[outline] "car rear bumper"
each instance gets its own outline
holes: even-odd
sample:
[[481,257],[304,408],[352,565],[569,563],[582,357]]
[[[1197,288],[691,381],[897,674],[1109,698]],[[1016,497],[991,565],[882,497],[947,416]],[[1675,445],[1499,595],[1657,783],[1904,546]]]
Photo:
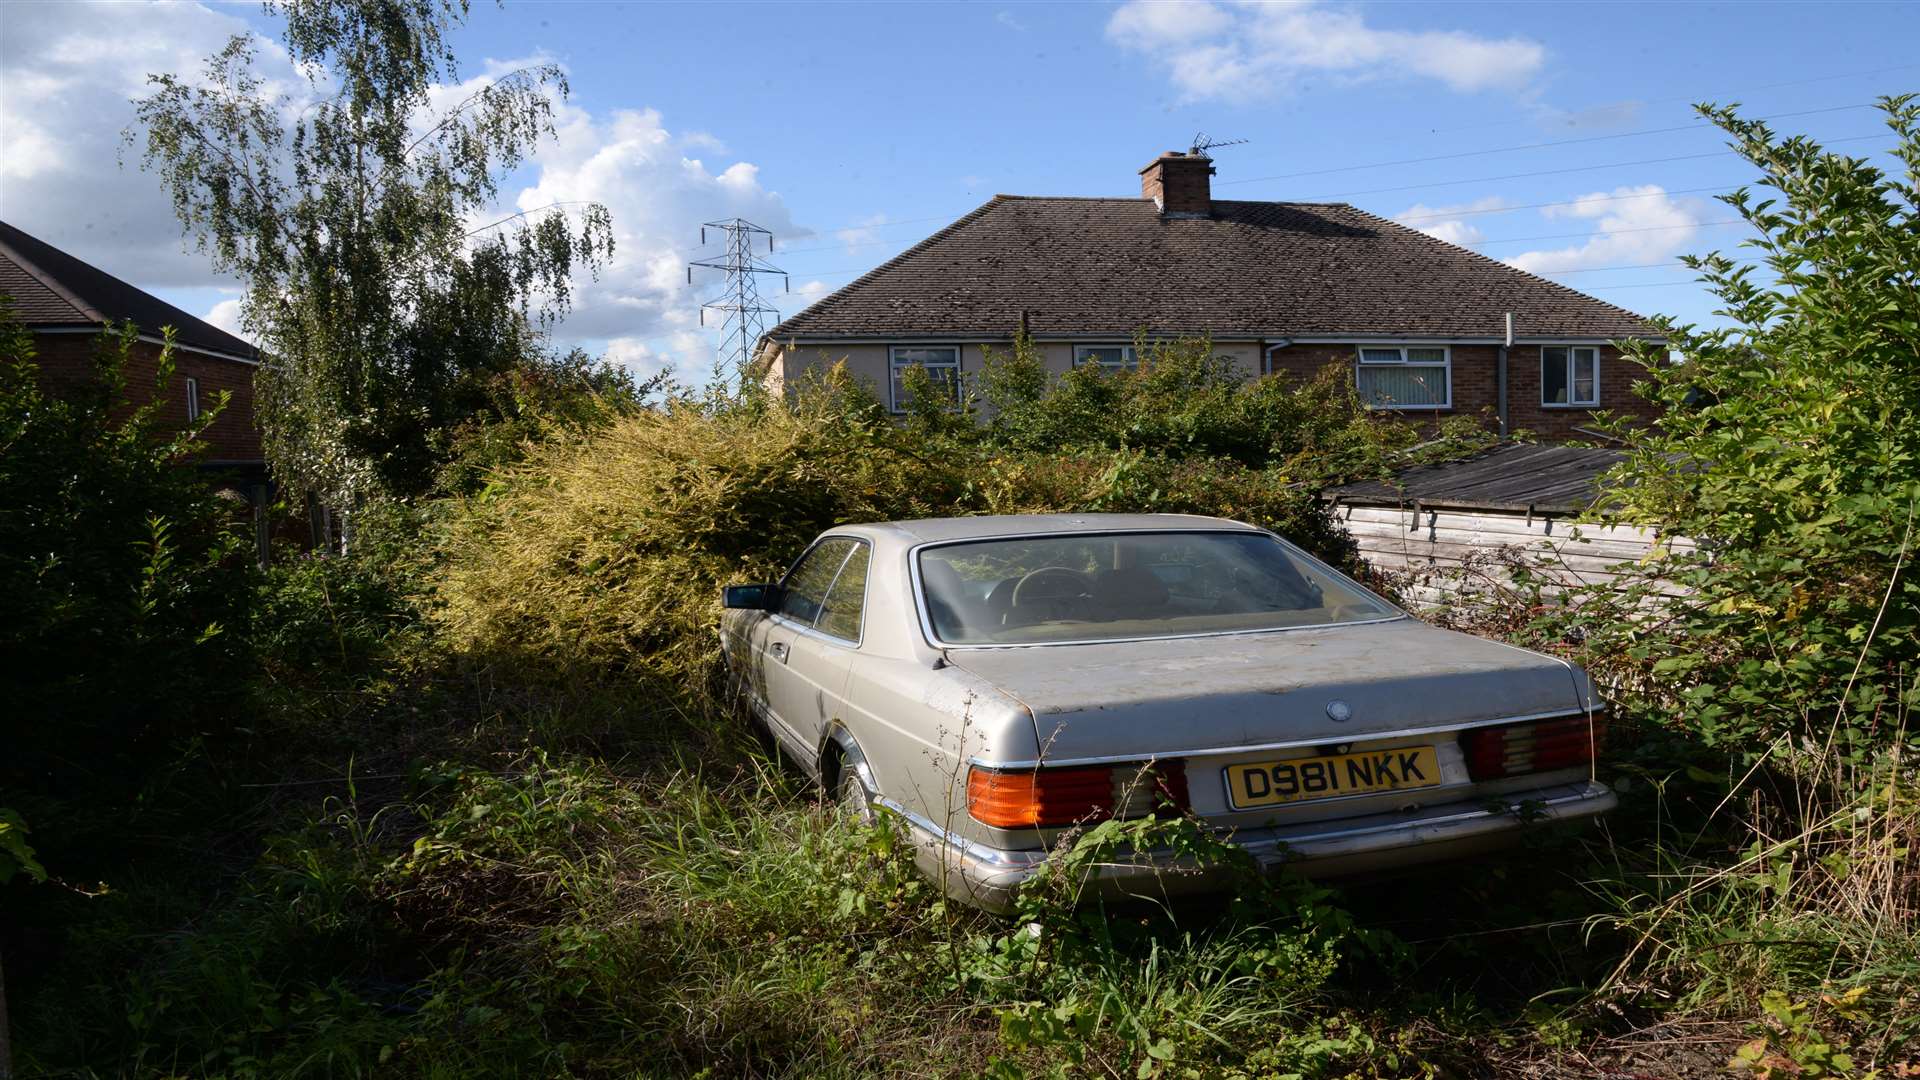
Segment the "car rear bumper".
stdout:
[[[1271,871],[1285,866],[1316,879],[1377,873],[1498,851],[1545,827],[1590,819],[1614,809],[1618,799],[1607,786],[1592,780],[1499,796],[1484,803],[1457,803],[1415,811],[1276,829],[1242,830],[1231,840]],[[1043,851],[1005,851],[958,838],[883,798],[913,832],[919,865],[955,899],[994,911],[1008,912],[1020,887],[1039,872],[1048,854]],[[1083,883],[1083,895],[1093,898],[1160,897],[1216,891],[1227,882],[1228,872],[1162,853],[1142,853],[1127,861],[1098,864]]]

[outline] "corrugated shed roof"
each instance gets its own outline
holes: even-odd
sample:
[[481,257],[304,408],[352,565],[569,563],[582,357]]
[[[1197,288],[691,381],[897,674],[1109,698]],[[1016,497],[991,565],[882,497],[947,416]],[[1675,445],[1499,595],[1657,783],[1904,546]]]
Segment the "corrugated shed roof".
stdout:
[[1598,495],[1597,479],[1624,458],[1622,451],[1543,445],[1506,444],[1460,460],[1417,467],[1403,471],[1390,482],[1366,481],[1330,489],[1325,495],[1345,503],[1402,505],[1416,503],[1426,506],[1574,514],[1587,508]]
[[1505,312],[1515,313],[1517,337],[1657,337],[1658,329],[1631,312],[1344,204],[1216,201],[1208,218],[1165,218],[1150,199],[999,196],[924,241],[777,326],[768,337],[909,337],[915,334],[1008,337],[1026,314],[1034,334],[1211,336],[1217,339],[1365,335],[1452,339],[1503,335]]
[[257,350],[247,342],[10,225],[0,221],[0,292],[12,296],[21,321],[30,328],[97,326],[109,320],[134,322],[143,332],[157,335],[163,327],[173,327],[180,345],[250,360],[257,358]]

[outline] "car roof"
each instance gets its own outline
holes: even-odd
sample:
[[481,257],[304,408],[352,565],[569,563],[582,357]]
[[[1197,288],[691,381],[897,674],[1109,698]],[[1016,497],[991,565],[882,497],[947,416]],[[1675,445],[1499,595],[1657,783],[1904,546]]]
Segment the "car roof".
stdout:
[[1121,531],[1172,531],[1202,529],[1213,530],[1258,531],[1253,526],[1227,519],[1197,515],[1173,514],[1128,514],[1086,513],[1081,514],[1025,515],[992,515],[919,519],[868,524],[859,528],[902,534],[913,542],[933,542],[1041,533],[1071,533]]

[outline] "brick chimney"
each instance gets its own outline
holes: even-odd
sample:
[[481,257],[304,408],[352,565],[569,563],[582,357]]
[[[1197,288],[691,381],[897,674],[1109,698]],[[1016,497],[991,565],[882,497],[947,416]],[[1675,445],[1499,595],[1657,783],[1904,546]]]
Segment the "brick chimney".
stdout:
[[1215,172],[1211,159],[1203,155],[1169,151],[1161,155],[1140,171],[1142,195],[1154,201],[1165,218],[1205,218],[1211,215],[1210,178]]

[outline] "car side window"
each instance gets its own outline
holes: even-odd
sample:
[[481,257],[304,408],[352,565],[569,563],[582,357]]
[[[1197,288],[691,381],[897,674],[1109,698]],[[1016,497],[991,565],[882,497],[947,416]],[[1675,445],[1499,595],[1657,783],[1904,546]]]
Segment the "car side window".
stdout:
[[866,544],[858,542],[828,592],[816,628],[827,634],[850,641],[856,641],[860,639],[870,550]]
[[805,554],[789,573],[782,584],[782,593],[778,613],[805,625],[812,626],[819,615],[828,590],[855,542],[845,538],[831,538],[817,544]]

